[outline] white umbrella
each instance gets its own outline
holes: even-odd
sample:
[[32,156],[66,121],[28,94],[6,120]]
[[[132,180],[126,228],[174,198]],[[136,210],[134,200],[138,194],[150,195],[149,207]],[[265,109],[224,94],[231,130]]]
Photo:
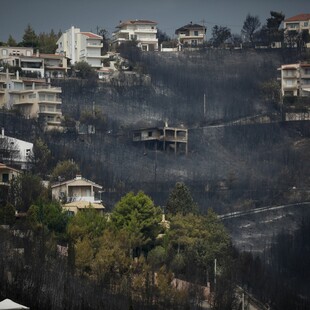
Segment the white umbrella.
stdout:
[[17,303],[9,299],[6,299],[0,302],[0,310],[15,310],[26,309],[30,309],[30,308]]

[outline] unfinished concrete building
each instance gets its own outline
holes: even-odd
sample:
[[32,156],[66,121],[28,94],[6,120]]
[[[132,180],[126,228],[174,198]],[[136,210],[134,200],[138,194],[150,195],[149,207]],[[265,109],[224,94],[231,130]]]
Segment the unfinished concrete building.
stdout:
[[133,131],[133,142],[140,142],[144,143],[145,147],[157,150],[168,151],[172,151],[176,154],[182,154],[188,155],[188,129],[182,128],[163,126],[165,127],[158,127],[139,129]]

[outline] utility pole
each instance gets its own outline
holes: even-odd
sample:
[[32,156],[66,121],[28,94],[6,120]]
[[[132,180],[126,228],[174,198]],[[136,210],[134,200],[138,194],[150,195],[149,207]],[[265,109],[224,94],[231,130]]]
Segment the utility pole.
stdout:
[[216,288],[216,279],[217,265],[217,260],[215,257],[214,262],[214,291]]
[[203,114],[205,119],[206,115],[206,95],[204,92],[204,113]]

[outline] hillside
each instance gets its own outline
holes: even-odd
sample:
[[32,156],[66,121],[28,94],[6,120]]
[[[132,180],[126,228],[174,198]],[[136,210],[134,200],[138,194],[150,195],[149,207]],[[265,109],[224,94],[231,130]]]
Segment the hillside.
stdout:
[[[284,193],[291,187],[308,186],[309,166],[304,161],[305,153],[309,153],[309,127],[307,123],[287,123],[277,122],[280,118],[275,102],[262,94],[262,84],[277,79],[277,69],[281,63],[295,61],[298,56],[288,51],[242,51],[211,50],[198,53],[166,54],[162,53],[130,55],[133,65],[141,74],[121,73],[113,78],[110,83],[73,80],[60,80],[56,82],[63,88],[63,113],[77,119],[85,111],[99,110],[107,117],[106,130],[97,131],[96,135],[80,136],[65,134],[51,136],[49,142],[55,157],[60,158],[66,157],[73,158],[80,163],[83,175],[105,186],[111,192],[103,194],[103,200],[110,209],[116,200],[126,191],[141,189],[149,193],[158,204],[164,205],[170,190],[178,180],[184,181],[191,189],[202,211],[210,206],[220,213],[233,209],[250,207],[279,202],[290,198]],[[152,149],[147,149],[142,145],[133,144],[131,134],[132,129],[162,125],[165,123],[177,126],[183,125],[189,129],[189,156],[177,156]],[[232,120],[261,114],[275,115],[276,122],[269,124],[222,126]]]

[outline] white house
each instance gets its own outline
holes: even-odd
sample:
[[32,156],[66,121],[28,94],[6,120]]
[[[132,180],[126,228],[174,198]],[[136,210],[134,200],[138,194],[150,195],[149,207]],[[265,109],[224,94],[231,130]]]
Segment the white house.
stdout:
[[157,23],[153,21],[145,20],[141,20],[135,19],[137,20],[129,20],[124,22],[120,22],[120,23],[117,27],[117,31],[113,33],[112,40],[112,44],[114,47],[118,46],[123,43],[134,40],[137,41],[138,46],[144,51],[158,51],[157,27]]
[[281,90],[282,96],[295,96],[310,97],[310,64],[306,63],[298,63],[296,64],[286,64],[281,66],[278,70],[281,71]]
[[23,170],[28,169],[29,165],[29,161],[33,153],[33,143],[7,136],[4,134],[4,130],[2,127],[0,138],[0,161],[6,163],[16,166],[18,166]]
[[194,47],[202,45],[205,42],[206,38],[206,27],[202,25],[197,24],[193,24],[191,21],[190,23],[182,27],[175,30],[175,34],[177,35],[179,44],[182,46],[187,46]]
[[73,65],[77,62],[81,61],[85,61],[94,68],[98,69],[102,67],[102,62],[101,49],[103,46],[102,40],[103,40],[102,36],[89,32],[81,32],[79,28],[72,27],[65,32],[60,37],[57,42],[57,47],[56,54],[61,54],[71,59],[71,64]]

